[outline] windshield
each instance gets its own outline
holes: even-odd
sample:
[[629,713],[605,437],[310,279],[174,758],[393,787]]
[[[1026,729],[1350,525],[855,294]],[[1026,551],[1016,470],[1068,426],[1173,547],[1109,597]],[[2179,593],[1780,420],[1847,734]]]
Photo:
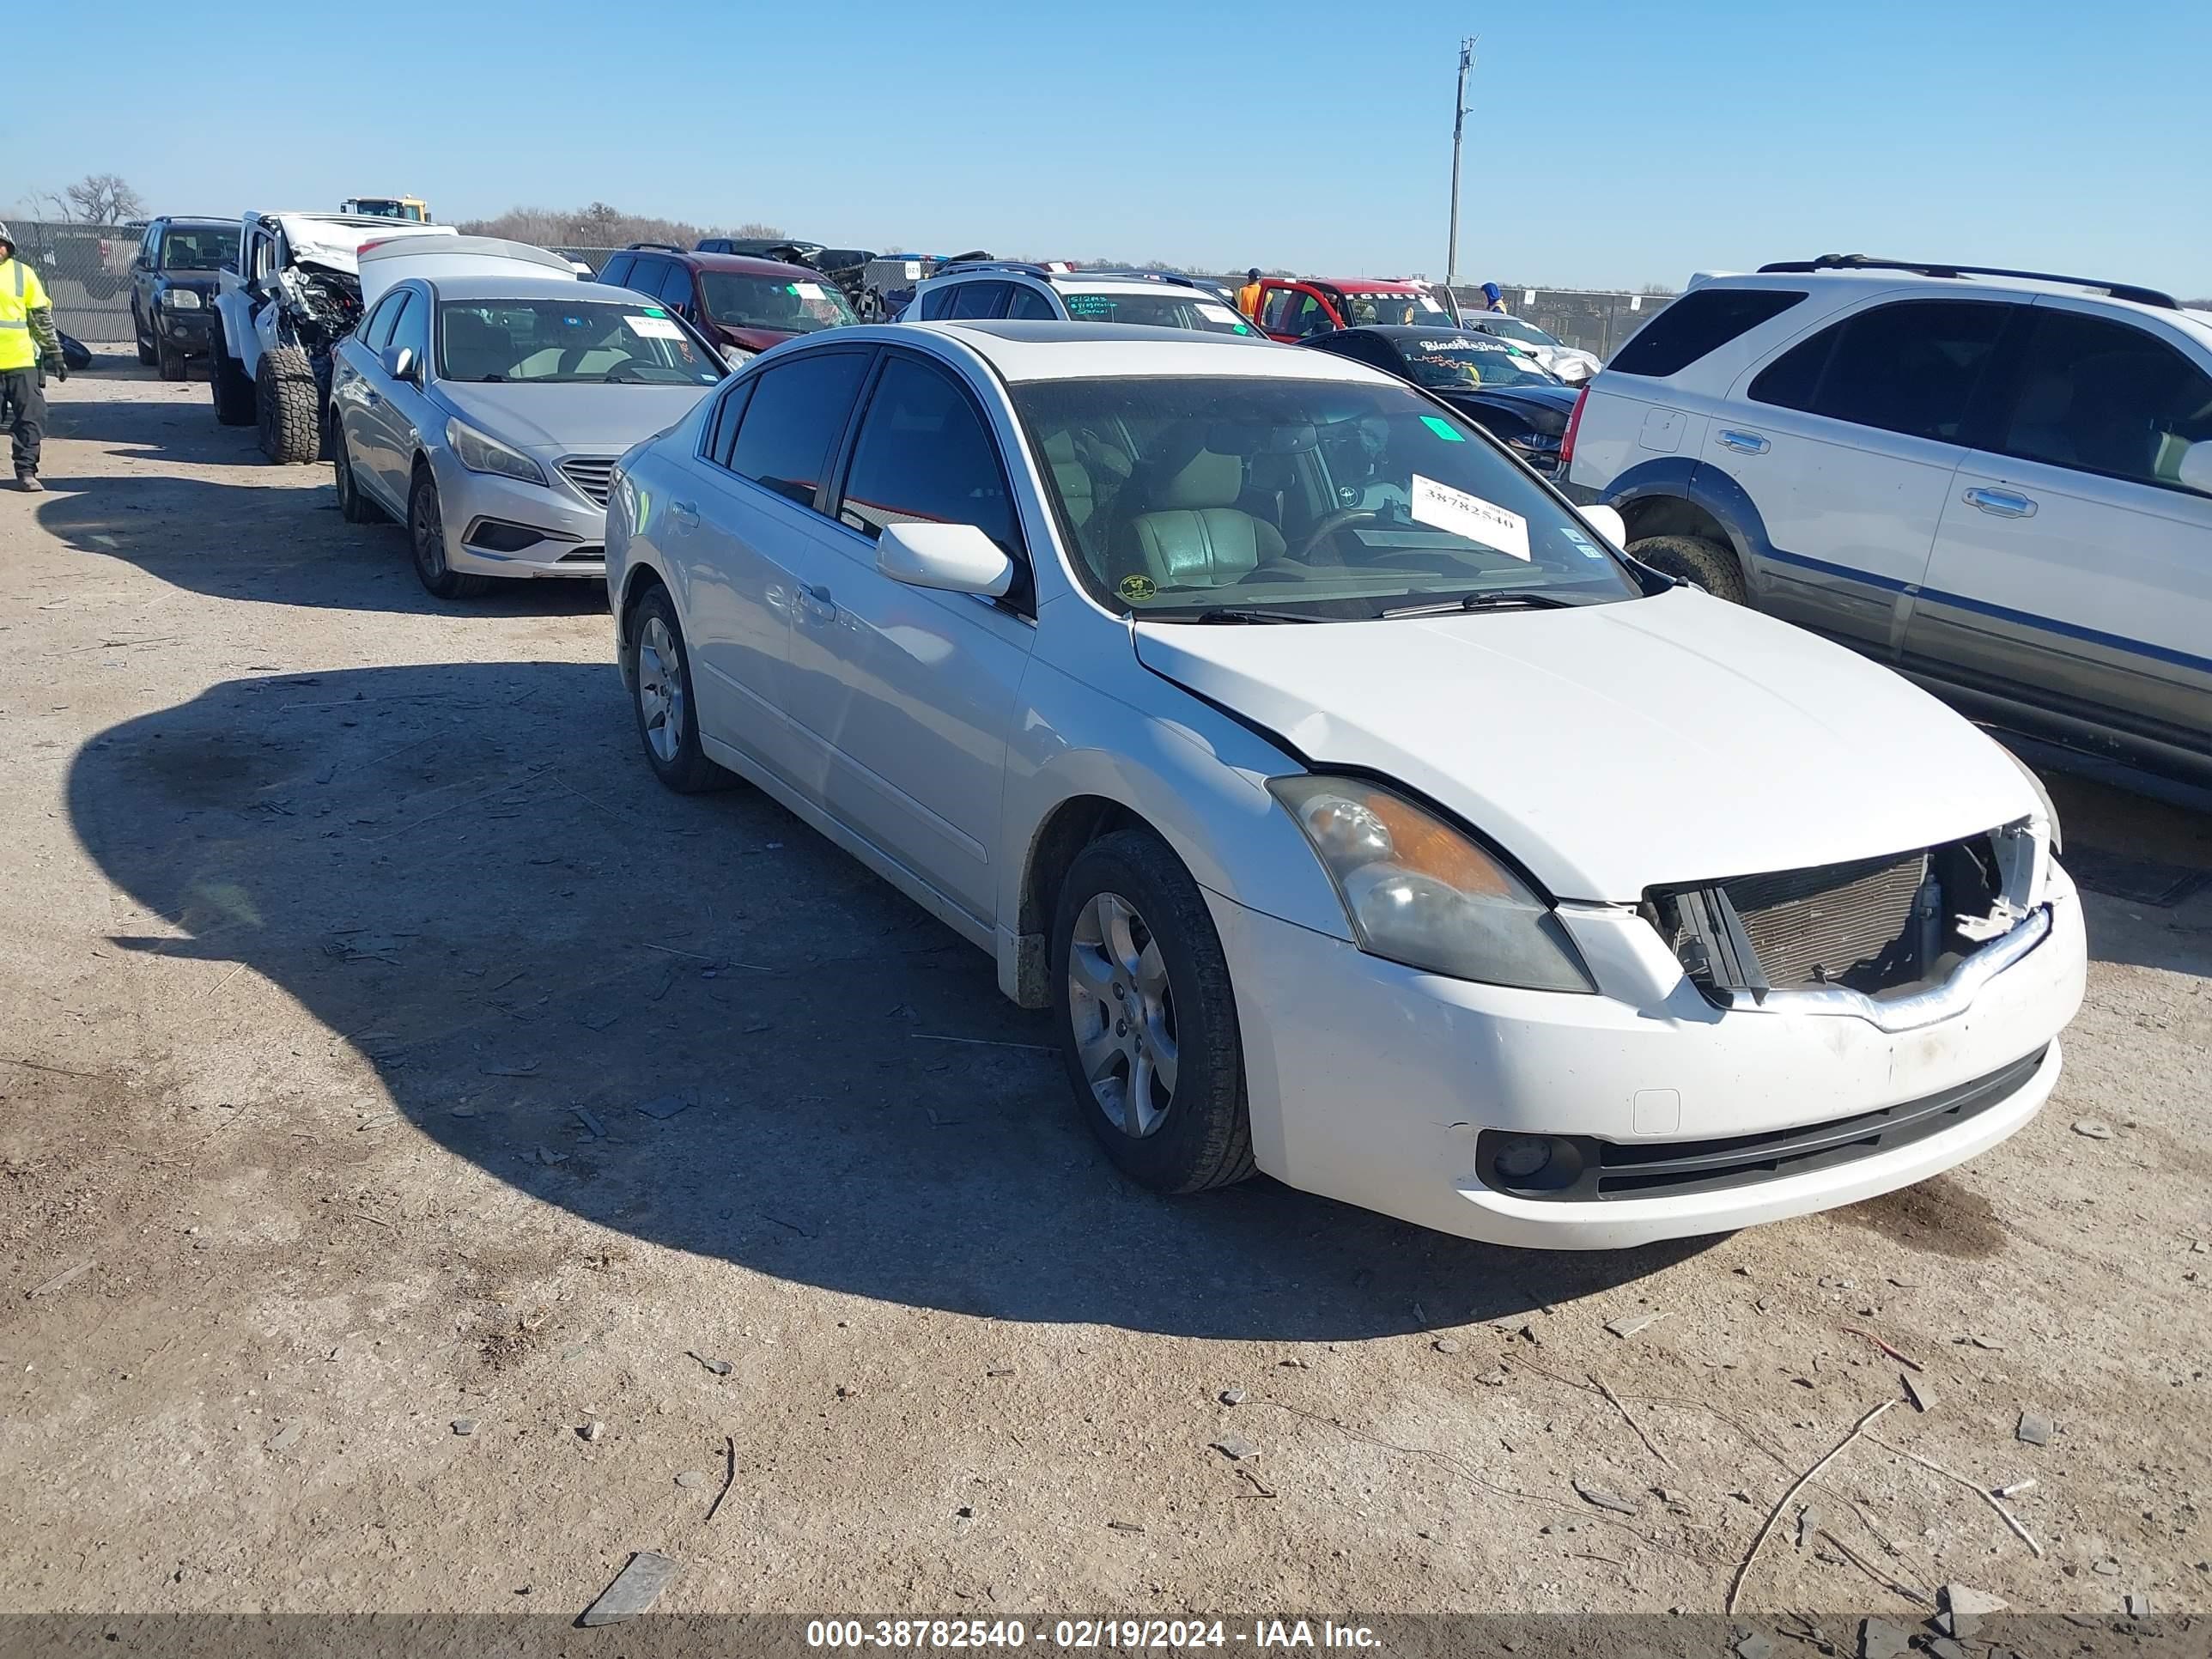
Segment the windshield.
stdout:
[[1632,599],[1641,591],[1620,562],[1547,491],[1465,423],[1409,387],[1332,381],[1212,376],[1017,383],[1012,393],[1072,542],[1079,576],[1096,598],[1118,611],[1187,620],[1222,607],[1340,619],[1374,617],[1407,605],[1508,593],[1537,596],[1531,603],[1575,604]]
[[1559,385],[1559,381],[1529,357],[1516,351],[1501,341],[1477,336],[1440,335],[1436,337],[1399,337],[1396,340],[1410,375],[1417,384],[1442,391],[1478,386]]
[[709,314],[716,323],[733,328],[752,328],[794,333],[807,333],[855,323],[859,320],[842,292],[828,280],[792,279],[710,270],[702,271],[702,285]]
[[481,383],[632,383],[658,385],[712,385],[722,377],[722,366],[690,330],[662,308],[647,304],[515,299],[443,301],[440,306],[439,375],[446,380]]
[[1336,303],[1346,326],[1385,325],[1401,326],[1449,323],[1449,318],[1440,303],[1427,295],[1387,294],[1345,291],[1336,296]]
[[1521,343],[1547,347],[1559,347],[1561,343],[1557,338],[1533,325],[1502,313],[1491,313],[1481,317],[1477,325],[1484,331]]
[[161,270],[176,271],[216,271],[234,254],[238,243],[238,230],[234,227],[196,228],[171,228],[162,238],[160,258]]
[[1158,292],[1059,291],[1072,319],[1176,328],[1253,337],[1256,331],[1233,308],[1198,290],[1169,288]]

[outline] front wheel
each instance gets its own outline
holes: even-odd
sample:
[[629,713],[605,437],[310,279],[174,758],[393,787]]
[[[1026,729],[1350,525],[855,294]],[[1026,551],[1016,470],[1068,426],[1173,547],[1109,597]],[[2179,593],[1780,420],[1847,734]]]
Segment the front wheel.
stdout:
[[442,515],[434,477],[427,464],[416,465],[410,494],[409,526],[414,567],[423,587],[434,597],[449,601],[477,597],[489,588],[489,579],[477,574],[453,572],[447,562]]
[[240,362],[227,349],[224,331],[219,325],[211,329],[210,375],[211,400],[219,424],[234,427],[253,424],[257,420],[256,395],[254,381],[246,375]]
[[309,464],[318,459],[322,418],[317,401],[318,383],[313,364],[304,350],[295,346],[275,346],[263,352],[256,375],[256,402],[261,447],[270,462],[282,465]]
[[1742,572],[1731,551],[1706,538],[1662,534],[1631,542],[1626,550],[1636,560],[1720,599],[1741,605],[1747,601],[1747,592]]
[[1232,1183],[1255,1173],[1239,1025],[1226,957],[1198,884],[1172,849],[1149,830],[1130,829],[1103,837],[1080,853],[1060,890],[1052,937],[1051,968],[1064,1063],[1088,1126],[1123,1174],[1158,1193],[1181,1195]]
[[135,299],[131,307],[132,324],[138,360],[142,366],[153,366],[157,361],[155,343]]

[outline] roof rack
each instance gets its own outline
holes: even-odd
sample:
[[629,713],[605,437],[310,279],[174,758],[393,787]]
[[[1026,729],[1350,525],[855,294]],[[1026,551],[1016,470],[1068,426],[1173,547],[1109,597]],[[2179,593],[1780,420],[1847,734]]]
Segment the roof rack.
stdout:
[[635,251],[644,250],[665,252],[673,254],[681,254],[691,252],[669,242],[641,240],[628,244],[624,251]]
[[2103,292],[2112,298],[2166,309],[2180,310],[2179,303],[2169,294],[2139,285],[2047,272],[1942,263],[1910,261],[1858,254],[1824,254],[1812,260],[1771,263],[1759,267],[1761,274],[1809,273],[1831,270],[1894,270],[1943,278],[1978,276],[2062,283]]
[[992,270],[1045,277],[1069,274],[1075,269],[1067,264],[997,259],[986,257],[958,258],[943,262],[933,274],[938,276]]

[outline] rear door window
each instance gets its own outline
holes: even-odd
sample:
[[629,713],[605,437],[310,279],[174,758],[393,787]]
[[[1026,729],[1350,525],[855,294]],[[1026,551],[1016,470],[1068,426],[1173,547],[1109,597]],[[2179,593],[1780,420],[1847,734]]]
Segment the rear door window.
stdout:
[[1025,285],[1015,284],[1012,285],[1012,298],[1006,314],[1008,318],[1018,319],[1055,320],[1059,315],[1044,295]]
[[1709,288],[1695,289],[1670,302],[1624,345],[1606,368],[1609,373],[1655,377],[1669,376],[1805,300],[1805,291]]
[[910,358],[894,356],[887,363],[861,421],[838,515],[848,526],[874,538],[887,524],[961,523],[978,525],[1012,557],[1024,556],[1018,519],[996,443],[966,392],[941,369]]
[[963,283],[953,283],[933,289],[928,295],[922,296],[920,313],[921,320],[939,320],[950,315],[950,309],[963,289],[972,285]]
[[1942,442],[1965,443],[1968,412],[2002,329],[2015,307],[2003,302],[1933,300],[1893,302],[1860,312],[1786,353],[1753,381],[1748,392],[1753,400],[1801,409],[1838,421]]
[[657,298],[659,287],[667,269],[666,261],[647,256],[637,256],[635,260],[625,285],[640,293]]
[[2037,307],[2028,325],[1996,450],[2018,458],[2157,486],[2180,489],[2179,466],[2191,446],[2212,441],[2212,378],[2166,343],[2133,325],[2058,307]]
[[997,282],[974,282],[959,285],[955,290],[955,298],[945,315],[951,319],[988,319],[1003,316],[1010,285]]
[[635,256],[623,252],[611,257],[599,273],[596,280],[612,286],[627,286],[629,274],[635,264]]
[[728,464],[732,471],[805,506],[811,507],[834,450],[842,434],[870,358],[866,352],[817,351],[767,369],[755,377],[751,395],[743,412]]

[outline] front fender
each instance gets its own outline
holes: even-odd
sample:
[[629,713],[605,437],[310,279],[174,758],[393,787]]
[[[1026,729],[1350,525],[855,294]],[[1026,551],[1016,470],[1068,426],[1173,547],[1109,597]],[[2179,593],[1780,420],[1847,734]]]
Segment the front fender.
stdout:
[[[1009,744],[1000,844],[1013,854],[1002,862],[998,907],[1001,984],[1012,996],[1040,958],[1054,896],[1036,890],[1039,860],[1050,856],[1052,828],[1061,811],[1081,800],[1109,802],[1151,826],[1180,857],[1201,886],[1249,908],[1339,939],[1352,937],[1341,904],[1302,832],[1265,787],[1267,779],[1300,772],[1299,763],[1275,743],[1125,658],[1111,682],[1131,695],[1125,700],[1102,693],[1099,678],[1035,658],[1024,685],[1024,715]],[[1133,657],[1124,634],[1118,650]]]

